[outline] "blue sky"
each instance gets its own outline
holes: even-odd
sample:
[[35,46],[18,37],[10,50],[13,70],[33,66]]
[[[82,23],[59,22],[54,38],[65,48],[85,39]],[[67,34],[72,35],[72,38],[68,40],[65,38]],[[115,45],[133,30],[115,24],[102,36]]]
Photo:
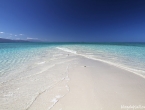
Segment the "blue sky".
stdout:
[[19,39],[37,39],[45,41],[56,42],[145,42],[145,0],[0,0],[0,38]]

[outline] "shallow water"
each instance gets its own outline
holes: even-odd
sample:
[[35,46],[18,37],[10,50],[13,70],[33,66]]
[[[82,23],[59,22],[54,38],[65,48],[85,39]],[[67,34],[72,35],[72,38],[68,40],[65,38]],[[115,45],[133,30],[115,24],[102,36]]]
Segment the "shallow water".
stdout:
[[143,43],[97,43],[95,44],[79,44],[65,45],[60,47],[63,48],[67,51],[68,51],[68,49],[74,52],[71,53],[75,53],[80,54],[87,57],[88,58],[90,58],[98,60],[111,64],[118,66],[116,67],[121,67],[137,74],[144,77],[145,75],[145,44]]
[[[56,49],[56,44],[35,43],[6,43],[4,44],[0,44],[0,110],[24,110],[28,109],[38,96],[45,91],[50,89],[51,87],[55,86],[55,84],[63,80],[67,75],[67,70],[69,61],[67,58],[67,53],[63,51]],[[56,96],[60,96],[62,97],[65,93],[63,94],[56,94]],[[62,88],[66,88],[67,90],[67,85],[63,85]],[[50,106],[54,105],[52,101],[52,105],[50,103]]]

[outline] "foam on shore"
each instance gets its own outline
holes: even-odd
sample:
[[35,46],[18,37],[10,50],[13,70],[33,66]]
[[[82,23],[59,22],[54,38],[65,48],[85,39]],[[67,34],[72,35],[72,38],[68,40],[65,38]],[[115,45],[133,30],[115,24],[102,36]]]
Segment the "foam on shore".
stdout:
[[77,54],[77,52],[73,50],[71,50],[67,48],[55,47],[58,49],[68,52],[75,54]]

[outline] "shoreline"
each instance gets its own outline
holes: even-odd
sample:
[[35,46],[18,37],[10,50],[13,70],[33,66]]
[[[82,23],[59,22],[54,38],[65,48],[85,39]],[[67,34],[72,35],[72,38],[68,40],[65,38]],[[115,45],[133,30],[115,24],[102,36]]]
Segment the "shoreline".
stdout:
[[140,74],[137,72],[135,71],[140,71],[142,70],[137,70],[124,66],[120,64],[118,64],[108,61],[104,60],[91,57],[86,55],[80,54],[79,55],[76,51],[65,48],[56,47],[57,49],[67,52],[77,55],[84,57],[89,59],[94,60],[105,63],[111,65],[115,66],[115,67],[123,69],[129,72],[131,72],[145,79],[145,76],[141,74]]

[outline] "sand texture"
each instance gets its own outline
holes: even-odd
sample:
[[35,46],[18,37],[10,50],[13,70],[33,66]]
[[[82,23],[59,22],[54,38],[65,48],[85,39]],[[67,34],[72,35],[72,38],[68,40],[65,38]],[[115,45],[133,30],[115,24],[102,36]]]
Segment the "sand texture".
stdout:
[[[128,110],[125,108],[121,108],[121,106],[128,106],[132,105],[137,106],[142,105],[140,106],[145,106],[145,79],[137,75],[127,71],[111,65],[97,61],[85,58],[77,55],[75,60],[69,62],[68,73],[68,74],[67,78],[62,81],[58,84],[51,90],[47,91],[40,95],[38,99],[34,102],[29,109],[30,110],[49,110],[47,109],[56,110],[122,110],[120,109]],[[50,108],[46,107],[48,106],[50,101],[49,99],[54,95],[56,96],[59,92],[63,91],[63,95],[59,98],[56,101],[52,107]],[[67,84],[67,88],[62,89],[65,85],[65,88]],[[62,86],[61,90],[57,89]],[[139,109],[141,108],[137,109],[135,110],[141,110]]]

